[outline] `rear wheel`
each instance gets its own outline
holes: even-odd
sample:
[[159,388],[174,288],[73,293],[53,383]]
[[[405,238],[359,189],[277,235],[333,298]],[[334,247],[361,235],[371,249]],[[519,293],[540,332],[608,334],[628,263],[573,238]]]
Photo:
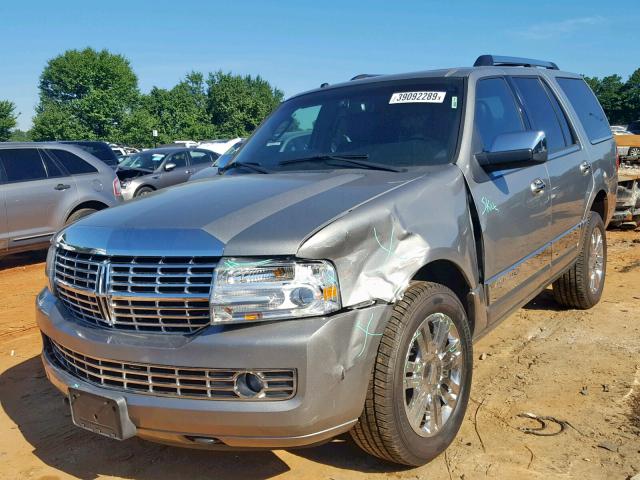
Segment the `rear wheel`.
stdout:
[[65,224],[66,225],[68,225],[77,221],[84,217],[85,217],[94,213],[98,210],[90,208],[89,208],[84,208],[76,211],[70,215]]
[[640,147],[633,147],[629,149],[628,155],[631,156],[640,156]]
[[575,264],[557,280],[553,284],[553,292],[555,300],[560,304],[566,307],[581,309],[589,309],[600,301],[605,281],[606,273],[607,251],[606,236],[604,224],[599,214],[595,212],[590,212],[590,216],[585,229],[581,250]]
[[419,282],[412,285],[395,307],[381,340],[371,378],[363,412],[351,434],[355,442],[368,453],[391,462],[415,466],[425,464],[445,450],[455,437],[463,420],[469,397],[472,372],[472,352],[471,335],[464,308],[451,290],[439,284]]

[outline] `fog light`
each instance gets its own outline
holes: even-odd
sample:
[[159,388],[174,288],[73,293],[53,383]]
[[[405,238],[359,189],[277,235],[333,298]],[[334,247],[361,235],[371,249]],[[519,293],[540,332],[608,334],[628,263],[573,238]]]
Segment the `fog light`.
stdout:
[[262,377],[258,374],[253,372],[247,371],[248,372],[243,372],[237,375],[234,382],[234,391],[242,398],[250,399],[251,398],[262,398],[264,394],[265,383]]

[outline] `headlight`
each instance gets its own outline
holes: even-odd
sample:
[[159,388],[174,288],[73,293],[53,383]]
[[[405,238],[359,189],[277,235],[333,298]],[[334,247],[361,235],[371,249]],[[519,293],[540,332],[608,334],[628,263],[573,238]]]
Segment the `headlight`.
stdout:
[[216,269],[211,298],[211,316],[213,324],[222,323],[253,321],[262,321],[323,315],[340,310],[340,300],[337,276],[333,265],[326,261],[305,261],[222,258]]
[[53,293],[55,293],[55,285],[54,281],[55,269],[56,243],[53,239],[48,250],[45,269],[45,273],[47,277],[49,290]]

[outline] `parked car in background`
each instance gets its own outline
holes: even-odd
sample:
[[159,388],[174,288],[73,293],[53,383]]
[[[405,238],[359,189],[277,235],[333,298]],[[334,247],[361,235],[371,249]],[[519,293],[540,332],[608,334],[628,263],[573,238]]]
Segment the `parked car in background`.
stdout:
[[132,147],[122,145],[114,144],[109,144],[109,146],[116,156],[119,159],[124,156],[139,152],[139,149]]
[[117,157],[107,143],[100,141],[59,141],[58,143],[74,145],[89,153],[114,169],[117,167],[118,163]]
[[116,172],[121,183],[123,199],[127,200],[146,195],[160,189],[186,182],[192,174],[211,165],[217,158],[216,154],[207,150],[178,147],[168,147],[147,150],[130,155],[120,163]]
[[188,181],[206,178],[216,177],[221,169],[222,169],[230,162],[240,149],[245,140],[240,140],[233,145],[210,166],[192,174]]
[[[364,77],[296,95],[281,103],[232,159],[219,179],[189,183],[80,221],[58,234],[48,254],[49,286],[36,298],[36,321],[43,334],[43,363],[49,380],[68,397],[74,424],[112,438],[140,437],[172,445],[200,448],[290,448],[321,443],[349,431],[359,447],[383,460],[418,466],[438,456],[452,443],[465,417],[472,387],[473,343],[551,285],[558,305],[585,310],[599,303],[606,280],[607,252],[605,228],[615,208],[617,169],[615,146],[604,111],[581,75],[559,70],[554,62],[483,54],[472,67]],[[283,134],[313,130],[302,151],[281,151]],[[96,271],[94,280],[77,285],[75,273]],[[516,359],[512,358],[502,360],[507,373]]]
[[243,140],[242,138],[239,137],[232,139],[204,140],[198,144],[198,148],[203,149],[209,150],[219,155],[223,154],[231,147],[239,141]]
[[633,134],[629,132],[614,131],[614,139],[616,143],[618,155],[623,158],[630,157],[640,157],[640,135]]
[[628,124],[626,129],[632,133],[638,135],[640,135],[640,120],[636,120]]
[[121,200],[119,181],[112,168],[74,145],[44,142],[40,143],[0,143],[0,256],[9,253],[46,248],[52,235],[65,225],[98,211],[118,204]]
[[188,148],[193,148],[198,146],[199,142],[191,140],[177,140],[173,142],[174,147],[175,146],[182,146]]

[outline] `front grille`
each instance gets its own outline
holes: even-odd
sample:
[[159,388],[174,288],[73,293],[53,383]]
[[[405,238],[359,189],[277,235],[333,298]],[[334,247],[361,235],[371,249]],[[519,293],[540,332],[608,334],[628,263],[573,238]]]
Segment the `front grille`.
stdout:
[[192,333],[210,324],[209,297],[217,257],[132,257],[100,255],[76,252],[60,248],[56,251],[55,272],[55,281],[58,296],[62,302],[77,318],[103,327],[134,331],[172,333]]
[[[76,377],[98,386],[134,393],[185,398],[220,400],[256,400],[243,398],[234,389],[235,378],[245,370],[177,367],[113,361],[91,357],[75,352],[45,337],[45,346],[51,360],[59,367]],[[286,400],[292,398],[296,391],[296,372],[291,369],[276,369],[262,370],[251,370],[258,373],[264,381],[263,395],[257,400]]]

